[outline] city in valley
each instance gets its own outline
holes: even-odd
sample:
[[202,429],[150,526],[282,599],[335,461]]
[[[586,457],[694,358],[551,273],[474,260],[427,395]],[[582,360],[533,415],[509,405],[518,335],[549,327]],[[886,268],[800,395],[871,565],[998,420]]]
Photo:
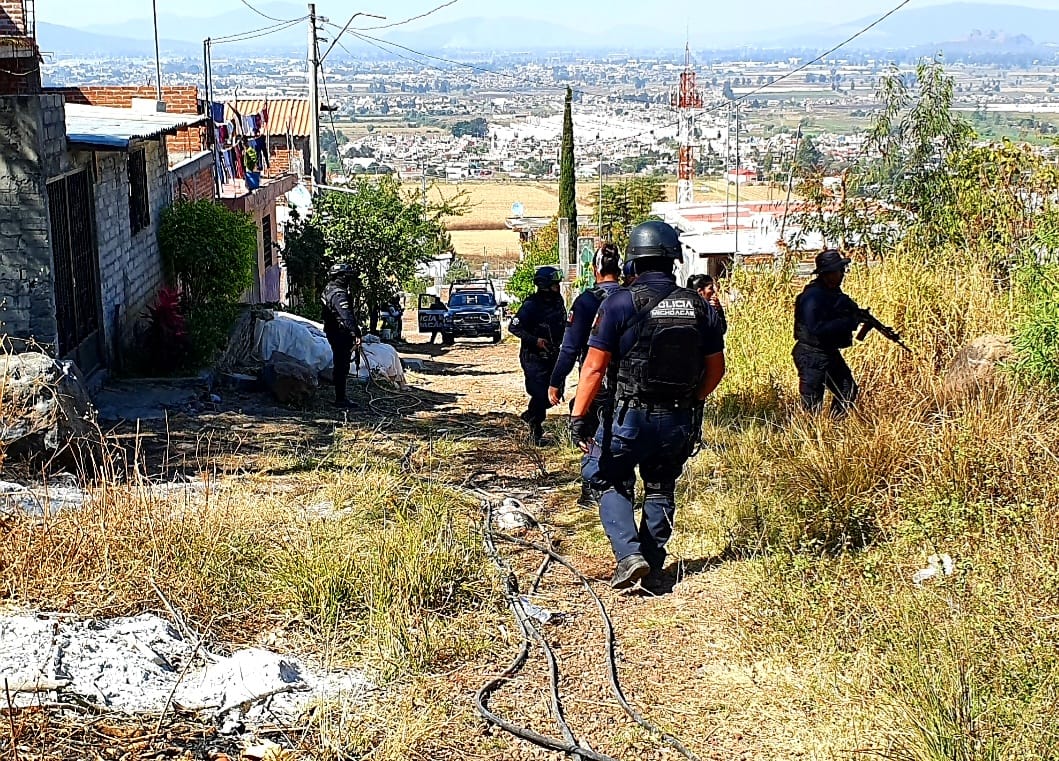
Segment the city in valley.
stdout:
[[[659,212],[676,220],[680,143],[690,145],[694,209],[682,219],[685,228],[699,225],[705,251],[753,255],[776,253],[788,206],[776,202],[797,199],[801,172],[810,162],[834,183],[848,164],[862,155],[879,106],[879,78],[898,70],[912,84],[918,62],[940,58],[955,84],[953,102],[982,137],[1027,141],[1049,154],[1059,127],[1059,58],[1051,48],[976,30],[956,45],[897,49],[844,48],[824,56],[804,46],[703,50],[690,38],[672,37],[650,52],[613,52],[605,49],[522,52],[416,48],[414,31],[400,44],[361,35],[341,39],[320,67],[320,144],[329,184],[340,185],[357,175],[394,173],[411,188],[426,186],[435,200],[463,191],[472,208],[449,224],[455,251],[476,268],[484,262],[505,270],[520,256],[518,217],[551,218],[556,213],[563,104],[567,86],[572,90],[576,169],[581,214],[591,215],[598,185],[644,175],[661,178],[667,196]],[[208,86],[200,56],[168,54],[160,61],[164,86],[195,85],[204,100],[207,85],[215,101],[258,108],[271,102],[273,115],[266,129],[305,143],[309,127],[307,54],[240,47],[237,42],[211,46]],[[58,86],[139,85],[153,81],[154,58],[65,54],[57,48],[45,59],[45,83]],[[681,135],[680,86],[685,74],[693,74],[696,97],[689,110],[689,135]],[[338,25],[320,22],[323,33],[338,35]]]

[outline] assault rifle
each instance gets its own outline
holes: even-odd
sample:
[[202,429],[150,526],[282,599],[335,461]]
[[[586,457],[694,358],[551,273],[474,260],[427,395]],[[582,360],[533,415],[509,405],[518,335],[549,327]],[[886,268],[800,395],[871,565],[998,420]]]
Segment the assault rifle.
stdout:
[[862,323],[856,337],[858,341],[863,341],[871,330],[876,330],[885,338],[896,344],[908,353],[912,353],[911,349],[904,343],[900,334],[893,328],[884,324],[871,314],[869,309],[864,309],[858,308],[855,313]]

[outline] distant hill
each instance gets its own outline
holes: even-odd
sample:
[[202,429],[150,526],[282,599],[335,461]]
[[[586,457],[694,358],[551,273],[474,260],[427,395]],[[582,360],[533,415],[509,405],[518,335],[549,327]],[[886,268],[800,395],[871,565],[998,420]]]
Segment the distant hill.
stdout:
[[[168,13],[161,13],[158,20],[160,35],[171,40],[201,44],[204,39],[238,34],[275,25],[275,21],[250,13],[246,7],[211,17],[189,17]],[[85,31],[95,34],[111,35],[134,39],[153,39],[153,24],[150,16],[143,18],[131,19],[118,23],[85,26]],[[284,20],[301,18],[307,14],[306,4],[280,3],[254,3],[262,12],[274,18]],[[263,44],[298,44],[304,47],[308,28],[306,22],[290,29],[257,39]]]
[[[113,35],[95,34],[69,27],[42,22],[38,22],[36,27],[39,46],[43,52],[72,56],[114,55],[119,56],[154,56],[153,36],[146,39],[135,39]],[[201,43],[197,46],[186,42],[174,40],[160,40],[160,46],[164,52],[181,55],[201,55]]]
[[[483,16],[436,23],[429,19],[412,25],[366,32],[420,51],[505,51],[580,50],[639,51],[683,48],[683,24],[680,30],[663,29],[664,19],[647,19],[646,25],[617,25],[606,29],[594,24],[561,23],[516,17],[494,18]],[[1025,52],[1059,42],[1059,11],[984,3],[956,2],[928,7],[907,6],[851,43],[849,49],[926,51]],[[92,26],[81,30],[45,23],[39,24],[42,46],[59,53],[81,54],[101,52],[132,55],[151,51],[152,25],[148,19],[133,19],[114,24]],[[747,46],[825,50],[870,24],[874,16],[836,24],[792,25],[781,31],[761,29],[761,23],[742,23],[740,30],[711,40],[713,47],[729,49]],[[275,25],[274,21],[250,14],[245,8],[204,19],[163,14],[158,21],[166,52],[196,54],[205,38],[216,38]],[[238,44],[242,49],[304,51],[306,24],[300,22],[283,31]],[[278,19],[297,19],[306,13],[305,7],[294,2],[259,3],[261,11]],[[357,54],[380,55],[378,49],[348,34],[343,43]],[[550,7],[569,0],[540,0]],[[706,37],[711,29],[707,24],[699,34]],[[343,24],[345,19],[331,18],[332,23]],[[696,34],[692,25],[693,46]]]
[[[1008,5],[960,2],[919,8],[910,6],[896,13],[848,45],[852,49],[901,49],[931,45],[968,43],[973,47],[987,46],[993,48],[1009,46],[1023,47],[1030,43],[1037,44],[1059,43],[1059,11]],[[813,33],[801,33],[797,37],[773,36],[768,40],[756,40],[778,46],[795,44],[810,47],[829,47],[870,24],[875,17],[865,17],[850,22],[822,28]]]

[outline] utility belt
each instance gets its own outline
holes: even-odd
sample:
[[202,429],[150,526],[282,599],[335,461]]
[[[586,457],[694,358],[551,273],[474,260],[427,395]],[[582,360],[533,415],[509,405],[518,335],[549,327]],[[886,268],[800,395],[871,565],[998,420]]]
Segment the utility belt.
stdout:
[[615,408],[619,410],[636,409],[647,411],[670,411],[693,410],[697,404],[691,399],[669,400],[645,400],[633,397],[619,398],[615,400]]

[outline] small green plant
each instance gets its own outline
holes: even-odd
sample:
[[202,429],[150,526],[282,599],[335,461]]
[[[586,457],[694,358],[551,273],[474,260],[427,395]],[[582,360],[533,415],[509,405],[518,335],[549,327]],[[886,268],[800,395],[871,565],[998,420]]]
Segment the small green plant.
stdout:
[[1043,383],[1053,386],[1059,386],[1059,266],[1045,267],[1034,264],[1021,269],[1018,279],[1022,294],[1022,312],[1015,326],[1014,345],[1017,357],[1015,365],[1016,372],[1023,380],[1033,383]]
[[224,345],[240,298],[253,282],[254,261],[257,255],[257,231],[253,219],[248,215],[231,211],[209,200],[179,202],[163,212],[158,235],[161,254],[170,281],[181,293],[195,360],[205,362]]

